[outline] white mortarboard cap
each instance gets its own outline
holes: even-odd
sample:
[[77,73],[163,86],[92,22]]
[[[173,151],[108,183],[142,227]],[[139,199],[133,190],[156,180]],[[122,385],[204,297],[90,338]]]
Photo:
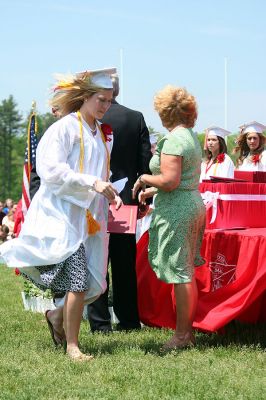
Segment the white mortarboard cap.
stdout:
[[247,124],[240,126],[240,129],[244,131],[241,132],[244,134],[249,133],[253,133],[253,132],[262,134],[265,130],[266,132],[266,126],[262,124],[255,121],[254,121]]
[[107,68],[103,69],[86,71],[80,72],[76,74],[77,76],[87,74],[90,76],[91,82],[96,86],[100,87],[104,89],[113,89],[113,85],[111,77],[111,75],[117,72],[116,68],[112,67],[113,68]]
[[225,138],[225,137],[231,134],[232,133],[222,128],[216,126],[212,126],[212,127],[206,129],[206,135],[215,135],[223,138],[224,140]]
[[152,133],[151,135],[150,133],[150,137],[149,135],[151,145],[154,144],[156,144],[158,140],[158,136],[154,133]]

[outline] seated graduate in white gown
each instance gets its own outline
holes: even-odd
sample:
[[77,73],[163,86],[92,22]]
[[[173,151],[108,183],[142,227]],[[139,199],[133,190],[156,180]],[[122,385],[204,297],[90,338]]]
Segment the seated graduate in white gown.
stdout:
[[253,121],[253,122],[240,126],[240,133],[236,140],[236,145],[233,152],[239,154],[237,160],[236,169],[243,171],[266,171],[266,164],[265,137],[263,133],[266,132],[266,126],[260,123]]
[[205,130],[205,141],[204,145],[205,155],[204,159],[201,164],[201,168],[200,183],[203,180],[208,179],[212,176],[228,178],[234,178],[234,164],[230,157],[228,156],[227,152],[227,148],[225,140],[225,137],[231,134],[230,132],[219,127],[213,126]]

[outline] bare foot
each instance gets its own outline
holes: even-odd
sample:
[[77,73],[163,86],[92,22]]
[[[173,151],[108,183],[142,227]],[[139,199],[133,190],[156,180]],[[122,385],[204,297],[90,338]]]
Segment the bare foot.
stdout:
[[91,361],[94,357],[91,355],[82,353],[78,347],[69,347],[71,348],[67,348],[67,354],[70,358],[71,360],[76,361],[82,362],[85,361]]
[[187,332],[184,334],[178,334],[176,333],[162,346],[161,351],[168,351],[182,349],[195,346],[195,338],[193,333],[191,332]]

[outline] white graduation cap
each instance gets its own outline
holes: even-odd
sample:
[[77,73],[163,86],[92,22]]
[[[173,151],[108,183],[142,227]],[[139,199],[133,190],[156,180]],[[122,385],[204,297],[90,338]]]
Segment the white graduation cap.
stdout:
[[226,139],[224,138],[232,133],[222,128],[215,126],[213,126],[206,129],[205,130],[205,135],[204,150],[207,150],[207,139],[209,135],[213,135],[218,136],[224,139]]
[[156,144],[158,140],[158,138],[157,134],[153,133],[149,135],[151,145]]
[[76,74],[77,77],[82,76],[85,74],[90,77],[91,83],[95,85],[104,89],[113,89],[113,85],[111,77],[111,75],[116,73],[117,69],[114,67],[110,68],[107,68],[95,70],[86,71],[80,72]]
[[248,123],[241,126],[240,125],[240,130],[241,128],[243,134],[250,133],[255,133],[262,134],[265,130],[266,132],[266,126],[262,124],[255,121]]
[[206,136],[211,135],[213,135],[221,137],[224,139],[226,139],[224,138],[232,133],[222,128],[216,126],[212,126],[212,127],[206,129]]

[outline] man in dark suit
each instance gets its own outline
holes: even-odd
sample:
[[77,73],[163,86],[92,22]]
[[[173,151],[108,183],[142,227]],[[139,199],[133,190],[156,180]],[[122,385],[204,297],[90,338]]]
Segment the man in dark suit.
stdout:
[[[119,92],[119,83],[117,75],[113,75],[113,98],[111,106],[104,116],[102,122],[112,126],[114,138],[114,142],[111,157],[111,169],[112,173],[111,180],[114,182],[127,176],[128,180],[124,189],[120,194],[124,204],[128,205],[133,204],[138,204],[132,198],[132,194],[131,190],[138,176],[144,173],[149,173],[149,163],[151,156],[151,147],[149,137],[149,132],[144,120],[142,113],[130,109],[119,104],[115,99]],[[113,309],[119,321],[117,328],[124,330],[139,329],[140,325],[137,302],[137,287],[135,266],[136,260],[136,239],[135,235],[127,234],[115,234],[110,234],[109,251],[109,257],[111,264],[113,296]],[[92,304],[88,306],[88,316],[92,332],[112,332],[110,316],[108,309],[108,288],[105,293],[97,300]]]

